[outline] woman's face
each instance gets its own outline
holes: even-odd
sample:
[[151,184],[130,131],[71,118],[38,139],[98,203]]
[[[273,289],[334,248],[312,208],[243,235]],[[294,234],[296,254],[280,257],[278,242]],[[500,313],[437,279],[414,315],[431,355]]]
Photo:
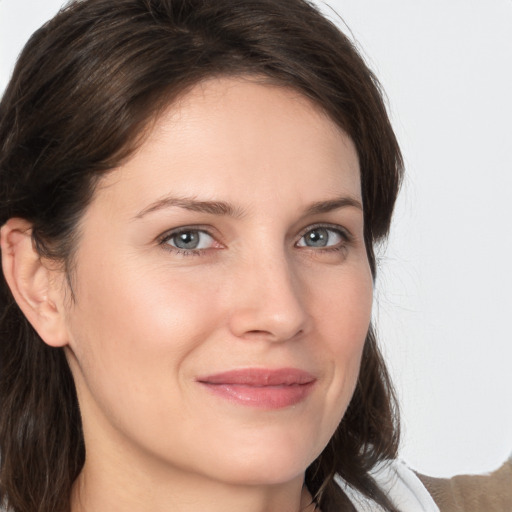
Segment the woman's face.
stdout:
[[78,390],[89,461],[114,454],[120,464],[127,461],[157,465],[175,473],[239,483],[279,483],[298,477],[325,447],[342,417],[354,390],[371,313],[372,281],[364,244],[358,159],[352,141],[310,102],[293,90],[225,77],[198,84],[159,119],[141,147],[131,159],[104,178],[82,220],[72,279],[75,302],[63,301],[69,342],[68,357]]

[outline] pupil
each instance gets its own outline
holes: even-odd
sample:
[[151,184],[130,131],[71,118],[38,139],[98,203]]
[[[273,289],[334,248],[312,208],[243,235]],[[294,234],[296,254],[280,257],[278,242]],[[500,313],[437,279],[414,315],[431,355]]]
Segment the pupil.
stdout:
[[184,232],[176,235],[174,241],[177,248],[184,249],[194,249],[198,247],[199,241],[199,236],[197,232]]
[[327,243],[328,239],[328,233],[326,229],[315,229],[309,233],[307,238],[307,242],[309,246],[318,247],[325,247]]

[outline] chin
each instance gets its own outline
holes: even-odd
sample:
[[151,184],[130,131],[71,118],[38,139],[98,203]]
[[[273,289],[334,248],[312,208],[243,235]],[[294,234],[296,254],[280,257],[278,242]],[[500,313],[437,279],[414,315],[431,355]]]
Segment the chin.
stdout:
[[239,485],[276,485],[292,481],[299,477],[302,478],[307,468],[315,459],[318,455],[314,453],[301,453],[300,447],[289,450],[262,449],[250,453],[246,450],[241,450],[235,455],[235,450],[230,451],[231,456],[216,457],[217,462],[211,466],[215,468],[215,477]]

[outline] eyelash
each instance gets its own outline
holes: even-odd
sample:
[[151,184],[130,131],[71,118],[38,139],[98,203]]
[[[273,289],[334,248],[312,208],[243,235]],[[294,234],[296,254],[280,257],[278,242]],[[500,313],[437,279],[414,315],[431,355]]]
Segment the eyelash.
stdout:
[[158,239],[158,243],[166,250],[174,254],[185,257],[192,256],[200,256],[207,252],[211,248],[201,249],[184,249],[172,246],[167,242],[181,234],[192,232],[208,234],[214,241],[215,237],[207,230],[200,227],[194,226],[187,227],[185,226],[165,233]]
[[316,251],[314,252],[331,253],[341,251],[346,249],[353,241],[353,237],[348,230],[338,225],[322,224],[315,224],[309,226],[303,230],[299,238],[299,241],[309,233],[316,230],[324,229],[330,232],[333,232],[341,238],[341,241],[337,244],[333,246],[322,247],[314,248],[316,247],[301,246]]
[[[165,233],[158,239],[158,243],[166,250],[174,254],[185,257],[192,256],[201,256],[212,248],[196,249],[184,249],[172,246],[167,242],[181,234],[191,232],[202,233],[208,235],[215,241],[215,237],[207,230],[200,227],[192,226],[190,227],[182,227]],[[333,246],[322,247],[300,246],[301,247],[312,249],[316,252],[330,253],[345,250],[347,246],[353,241],[352,235],[345,229],[338,225],[320,224],[314,224],[303,230],[299,238],[299,241],[309,233],[316,230],[323,229],[333,232],[341,238],[341,242]],[[298,242],[294,245],[297,246]]]

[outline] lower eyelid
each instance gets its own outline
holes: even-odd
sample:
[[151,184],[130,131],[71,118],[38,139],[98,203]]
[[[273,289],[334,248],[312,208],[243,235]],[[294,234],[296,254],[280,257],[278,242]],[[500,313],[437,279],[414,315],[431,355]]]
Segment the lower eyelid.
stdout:
[[[157,237],[156,241],[158,245],[168,252],[177,256],[183,257],[196,256],[202,256],[210,253],[210,251],[224,248],[224,245],[218,241],[218,238],[207,229],[201,227],[189,226],[191,227],[185,226],[173,229]],[[206,247],[201,247],[203,242],[199,242],[200,247],[194,248],[189,248],[179,247],[172,243],[171,242],[173,238],[188,232],[192,232],[208,236],[208,240],[206,242]]]
[[[336,234],[341,240],[336,244],[324,247],[316,247],[304,245],[299,245],[302,247],[311,248],[317,250],[326,250],[333,249],[337,248],[340,244],[344,244],[348,243],[352,241],[352,236],[344,229],[340,227],[328,225],[316,225],[307,228],[302,234],[299,239],[299,241],[303,239],[309,232],[314,231],[318,229],[324,229],[328,231]],[[298,241],[296,245],[299,243]]]
[[[169,250],[184,255],[199,255],[211,249],[224,247],[208,230],[195,227],[188,227],[184,226],[162,234],[157,239],[158,244],[164,246]],[[309,227],[304,231],[295,245],[302,248],[308,248],[317,251],[334,251],[342,249],[353,240],[353,236],[345,229],[341,227],[329,225],[315,225]],[[188,249],[180,248],[168,242],[183,232],[197,232],[208,236],[212,240],[209,243],[210,247]],[[311,231],[316,229],[324,229],[333,233],[341,239],[334,244],[323,247],[321,246],[317,247],[305,245],[298,245],[301,240]]]

